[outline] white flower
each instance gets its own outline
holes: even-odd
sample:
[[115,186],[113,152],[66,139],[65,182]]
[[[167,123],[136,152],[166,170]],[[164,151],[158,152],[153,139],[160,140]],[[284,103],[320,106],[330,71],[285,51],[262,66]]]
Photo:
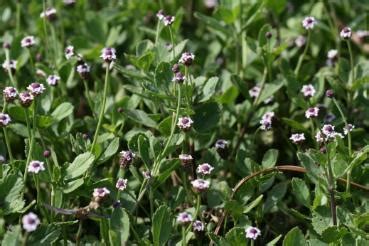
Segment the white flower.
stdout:
[[56,86],[60,80],[60,77],[57,75],[50,75],[49,77],[48,75],[47,82],[50,86]]
[[306,119],[307,118],[310,119],[308,118],[318,117],[319,109],[318,107],[312,107],[308,109],[305,112]]
[[190,117],[180,117],[178,120],[177,126],[181,129],[184,130],[189,130],[194,122],[192,120]]
[[355,126],[351,124],[347,124],[347,126],[345,126],[343,130],[345,135],[349,134],[347,133],[350,132],[355,128]]
[[10,116],[9,115],[4,113],[0,113],[0,127],[4,127],[10,124],[11,120]]
[[41,19],[42,18],[46,18],[45,17],[49,20],[50,20],[50,21],[55,19],[56,18],[56,14],[57,12],[55,8],[47,8],[45,11],[40,14]]
[[24,37],[21,41],[21,47],[29,48],[30,47],[34,46],[36,42],[35,43],[35,39],[34,36],[28,36]]
[[86,63],[82,63],[84,64],[79,64],[76,69],[79,74],[83,77],[89,73],[90,71],[90,66]]
[[159,20],[163,20],[165,16],[164,13],[164,11],[163,10],[159,10],[156,15],[156,16]]
[[210,184],[210,182],[206,180],[201,179],[198,179],[191,181],[191,183],[194,189],[200,192],[203,191],[207,190],[209,188]]
[[70,45],[65,48],[65,53],[64,51],[66,59],[69,59],[67,60],[71,59],[72,56],[74,56],[74,47]]
[[177,222],[181,224],[186,224],[192,222],[192,220],[193,220],[191,215],[189,213],[185,212],[182,212],[178,214],[177,218]]
[[255,98],[258,97],[259,94],[261,89],[259,86],[255,86],[249,90],[249,94],[251,98]]
[[292,134],[290,138],[291,141],[297,144],[303,142],[305,139],[304,133],[298,134],[298,133],[296,134]]
[[317,22],[314,17],[308,16],[310,17],[305,17],[303,21],[302,22],[303,27],[307,30],[313,29],[314,27],[317,23]]
[[24,91],[26,92],[22,92],[19,94],[19,98],[20,102],[23,107],[27,107],[31,105],[34,99],[34,96],[28,91]]
[[330,138],[334,137],[335,131],[335,127],[333,125],[329,124],[324,124],[326,125],[323,125],[322,129],[322,133],[328,138]]
[[45,88],[43,84],[35,82],[33,83],[31,83],[27,88],[30,93],[34,96],[36,96],[40,95],[44,92]]
[[121,167],[125,167],[131,164],[136,155],[131,151],[129,150],[125,151],[121,151],[120,153],[120,157],[119,162]]
[[337,58],[338,52],[336,49],[333,49],[329,50],[327,54],[327,58],[333,60]]
[[315,138],[318,143],[321,143],[325,141],[323,140],[325,140],[323,135],[321,131],[320,130],[316,133]]
[[274,119],[275,113],[273,112],[266,112],[262,117],[262,119],[260,121],[261,127],[259,127],[263,130],[267,130],[271,129],[272,125],[273,117]]
[[193,231],[201,232],[205,230],[205,226],[203,222],[199,220],[195,220],[197,221],[194,221],[192,225],[193,227]]
[[179,63],[181,63],[187,66],[189,66],[193,63],[195,56],[193,53],[187,52],[183,52],[185,53],[182,53],[180,60],[179,58]]
[[45,170],[44,164],[45,163],[37,160],[34,160],[30,162],[28,166],[28,172],[37,174],[38,173]]
[[110,194],[110,192],[107,188],[103,187],[101,188],[95,188],[93,192],[93,197],[103,198]]
[[198,174],[207,175],[211,174],[212,170],[213,172],[214,166],[213,168],[210,164],[206,163],[204,163],[198,166],[196,171],[197,171]]
[[124,191],[127,187],[128,180],[127,179],[119,178],[116,183],[116,188],[119,190]]
[[17,61],[15,60],[9,60],[9,63],[7,60],[3,62],[2,67],[6,70],[14,70],[16,69]]
[[229,144],[228,141],[227,141],[223,139],[218,139],[215,144],[215,148],[218,149],[225,149],[227,148]]
[[182,83],[184,82],[185,78],[185,77],[181,72],[177,72],[177,74],[176,72],[172,80],[173,82]]
[[3,91],[3,94],[7,102],[11,102],[16,99],[16,98],[18,94],[18,92],[16,88],[12,87],[5,87]]
[[23,227],[25,231],[30,232],[35,231],[40,223],[40,221],[37,215],[32,212],[30,212],[22,217],[22,221]]
[[304,85],[301,90],[301,91],[305,97],[313,97],[315,95],[316,91],[312,84],[307,84],[309,85]]
[[352,34],[351,28],[350,27],[346,27],[342,29],[340,33],[341,38],[343,39],[347,39],[351,38]]
[[250,238],[251,239],[256,240],[257,237],[261,235],[261,231],[256,227],[251,227],[253,226],[248,227],[246,230],[245,228],[246,238]]
[[163,22],[165,26],[169,26],[173,24],[175,20],[175,17],[173,16],[168,16],[170,15],[166,16],[163,18]]
[[116,59],[116,52],[115,48],[107,47],[108,48],[104,48],[101,52],[101,53],[100,57],[106,62],[110,62],[108,63],[115,61]]
[[193,158],[190,154],[180,154],[179,156],[179,160],[180,160],[182,165],[186,166],[187,165],[192,164]]

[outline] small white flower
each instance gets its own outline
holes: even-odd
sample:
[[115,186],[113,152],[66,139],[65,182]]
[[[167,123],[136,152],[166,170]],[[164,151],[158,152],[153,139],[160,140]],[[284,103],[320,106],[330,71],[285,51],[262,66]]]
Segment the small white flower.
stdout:
[[76,69],[79,74],[82,76],[80,77],[85,77],[90,71],[90,66],[86,63],[82,63],[84,64],[79,64]]
[[271,129],[274,116],[275,116],[275,113],[273,112],[266,112],[262,117],[262,119],[260,121],[261,127],[259,127],[263,130],[267,130]]
[[350,39],[352,35],[352,32],[350,27],[346,27],[342,29],[340,33],[341,38],[344,39]]
[[199,192],[205,191],[209,188],[210,184],[210,182],[206,180],[201,179],[198,179],[191,181],[191,183],[194,189],[198,191]]
[[34,36],[28,36],[24,37],[21,41],[21,47],[29,48],[30,47],[34,46],[36,42],[35,43],[35,39]]
[[249,90],[249,94],[251,98],[255,98],[258,97],[259,94],[261,89],[259,86],[255,86]]
[[197,221],[194,221],[192,227],[193,225],[193,231],[201,232],[205,230],[205,226],[203,222],[199,220],[195,220]]
[[177,126],[181,129],[187,131],[185,130],[189,130],[194,122],[192,120],[190,117],[180,117],[178,120]]
[[177,72],[177,74],[176,72],[172,80],[173,82],[182,83],[184,82],[185,78],[185,77],[181,72]]
[[40,221],[37,215],[32,212],[30,212],[22,217],[22,221],[23,227],[25,231],[30,232],[35,231],[40,223]]
[[170,15],[166,16],[163,18],[163,22],[165,26],[169,26],[173,24],[175,20],[175,17],[173,16],[168,16]]
[[215,148],[218,149],[225,149],[227,148],[229,144],[228,141],[227,141],[223,139],[218,139],[215,144]]
[[7,60],[3,62],[2,66],[6,71],[10,69],[11,71],[15,71],[16,69],[17,61],[15,60],[9,60],[9,63]]
[[116,188],[121,191],[124,191],[127,187],[128,180],[127,179],[119,178],[116,183]]
[[152,174],[150,170],[145,170],[147,171],[143,171],[142,173],[145,179],[151,179],[152,178]]
[[301,35],[297,37],[294,42],[295,42],[295,45],[300,48],[300,47],[304,46],[306,42],[306,38],[303,36]]
[[327,58],[333,60],[337,58],[338,52],[336,49],[333,49],[329,50],[327,54]]
[[180,160],[182,165],[186,166],[187,165],[192,164],[193,161],[193,157],[189,154],[180,154],[179,156],[179,160]]
[[193,53],[187,52],[183,52],[185,53],[182,53],[180,60],[179,58],[179,63],[181,63],[187,66],[190,66],[193,62],[195,58],[195,55]]
[[303,142],[305,139],[304,133],[298,134],[298,133],[296,134],[292,134],[290,138],[291,141],[296,144]]
[[30,93],[34,96],[36,96],[40,95],[44,92],[45,88],[43,84],[35,82],[33,83],[31,83],[27,88]]
[[193,219],[192,218],[191,214],[190,214],[186,212],[182,212],[178,214],[177,218],[177,222],[181,224],[186,224],[192,222]]
[[120,157],[119,162],[121,167],[126,167],[132,163],[136,155],[131,151],[129,150],[125,151],[121,151],[120,153]]
[[9,115],[4,113],[0,113],[0,127],[5,127],[11,123],[11,119]]
[[34,99],[34,96],[28,91],[24,91],[26,92],[22,92],[19,94],[19,98],[20,102],[23,107],[27,107],[31,105]]
[[37,174],[38,173],[45,170],[44,164],[45,163],[40,161],[34,160],[30,162],[28,166],[28,172]]
[[93,197],[99,198],[103,198],[109,195],[110,193],[110,192],[107,188],[103,187],[101,188],[95,188],[93,192]]
[[165,16],[164,13],[164,11],[163,10],[159,10],[156,15],[156,16],[159,20],[163,20]]
[[100,56],[104,61],[109,63],[115,61],[116,59],[116,52],[115,48],[107,47],[108,48],[103,48],[102,52],[101,50],[101,54]]
[[323,135],[321,131],[320,130],[316,133],[315,138],[318,143],[323,143],[324,141],[325,140]]
[[251,238],[249,239],[255,240],[261,235],[261,231],[256,227],[253,227],[251,226],[246,229],[245,228],[246,238]]
[[313,29],[314,27],[317,23],[317,22],[314,17],[308,16],[310,17],[305,17],[303,21],[302,22],[302,26],[307,30]]
[[204,0],[204,3],[205,7],[210,8],[210,9],[215,8],[218,4],[218,0]]
[[70,45],[66,47],[65,50],[65,56],[67,60],[71,59],[72,56],[74,56],[74,47]]
[[349,131],[350,133],[355,127],[355,126],[351,124],[347,124],[347,128],[346,125],[343,130],[344,131],[344,135],[347,135]]
[[318,117],[319,109],[318,107],[312,107],[308,109],[305,112],[306,119],[307,118],[310,119],[308,118]]
[[196,170],[198,174],[207,175],[211,174],[212,170],[213,172],[214,167],[211,166],[211,165],[207,163],[202,163],[204,164],[200,164],[197,168]]
[[45,17],[49,20],[51,20],[49,21],[55,20],[57,11],[56,10],[55,8],[47,8],[45,11],[40,14],[41,19],[42,18],[46,18]]
[[5,98],[7,102],[11,102],[15,100],[18,94],[18,92],[16,88],[12,87],[5,87],[3,91],[4,98]]
[[335,127],[333,125],[329,124],[324,124],[326,125],[323,125],[322,129],[322,133],[328,138],[330,138],[334,137],[335,131]]
[[309,85],[304,85],[301,90],[301,91],[305,97],[313,97],[315,95],[316,91],[312,84],[307,84]]
[[57,75],[50,75],[49,77],[48,75],[47,82],[50,86],[55,86],[59,83],[60,79],[61,78]]

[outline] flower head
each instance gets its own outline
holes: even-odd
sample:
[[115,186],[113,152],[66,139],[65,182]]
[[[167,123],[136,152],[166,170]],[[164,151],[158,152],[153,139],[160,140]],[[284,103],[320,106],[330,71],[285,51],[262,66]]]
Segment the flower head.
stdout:
[[298,134],[298,133],[296,134],[292,134],[290,138],[291,141],[296,144],[303,142],[305,139],[304,133]]
[[2,155],[0,155],[0,164],[6,163],[5,162],[6,160],[4,156]]
[[35,39],[34,36],[28,36],[24,37],[21,41],[21,47],[29,48],[35,45],[36,41],[35,43]]
[[189,130],[194,122],[192,120],[190,117],[180,117],[178,120],[177,126],[181,129],[185,131]]
[[0,127],[5,127],[10,124],[11,120],[10,116],[9,115],[4,113],[0,113]]
[[6,71],[10,70],[13,74],[14,73],[16,69],[17,61],[15,60],[7,60],[3,62],[2,66],[5,71]]
[[271,129],[274,116],[275,116],[275,113],[273,112],[266,112],[262,117],[262,119],[260,121],[261,127],[259,127],[263,130],[267,130]]
[[334,136],[335,132],[335,127],[333,125],[329,124],[325,124],[322,128],[322,133],[328,138],[330,138]]
[[76,0],[63,0],[64,4],[68,6],[73,6],[76,2]]
[[185,65],[186,66],[190,66],[193,62],[195,58],[195,55],[193,53],[187,52],[183,52],[185,53],[182,53],[180,60],[179,58],[179,63],[181,63]]
[[191,182],[191,183],[194,189],[198,192],[206,191],[209,187],[210,186],[210,182],[206,180],[202,179],[197,179],[192,181]]
[[152,178],[152,174],[150,170],[145,170],[147,171],[143,171],[142,174],[144,178],[148,180]]
[[53,21],[56,20],[57,15],[56,14],[57,12],[55,8],[47,8],[45,11],[40,14],[41,19],[42,18],[45,18],[49,20],[49,21]]
[[177,72],[177,74],[176,72],[172,80],[173,82],[182,83],[185,81],[185,77],[181,72]]
[[181,224],[187,224],[191,222],[192,222],[193,219],[192,218],[191,214],[190,214],[186,212],[182,212],[178,214],[177,218],[177,222]]
[[338,52],[336,49],[332,49],[330,50],[329,50],[327,54],[327,58],[331,60],[335,60],[337,58]]
[[314,17],[308,16],[307,18],[306,16],[302,22],[302,26],[307,30],[310,30],[314,28],[314,27],[317,23],[316,19]]
[[92,195],[94,196],[92,197],[99,198],[104,198],[110,194],[110,192],[107,188],[103,187],[101,188],[95,188]]
[[67,60],[71,59],[72,56],[74,56],[74,47],[70,45],[66,47],[64,53]]
[[86,79],[88,78],[90,71],[90,66],[86,63],[83,62],[79,64],[76,69],[79,74],[80,74],[81,78]]
[[116,183],[116,188],[121,191],[124,191],[127,187],[128,180],[127,179],[119,178]]
[[25,231],[30,232],[35,231],[40,223],[40,221],[37,215],[32,212],[30,212],[22,217],[22,221],[23,227]]
[[135,155],[132,151],[128,150],[126,151],[121,151],[120,153],[120,157],[119,162],[121,167],[124,168],[128,167],[133,161],[135,157]]
[[166,16],[162,19],[165,26],[169,26],[173,24],[175,20],[175,17],[173,16],[168,15]]
[[47,82],[50,86],[55,86],[59,83],[60,79],[61,78],[57,75],[50,75],[49,77],[48,75]]
[[215,148],[217,152],[220,156],[223,159],[227,159],[229,150],[229,145],[228,141],[227,141],[223,139],[218,139],[215,144]]
[[112,62],[116,60],[116,52],[115,48],[107,47],[108,48],[104,48],[101,52],[101,55],[100,56],[104,61],[108,63]]
[[347,126],[345,126],[343,130],[345,135],[349,134],[347,133],[350,132],[355,128],[355,126],[351,124],[347,124]]
[[255,86],[248,91],[251,98],[257,98],[260,92],[261,88],[259,86]]
[[34,96],[36,96],[40,95],[44,92],[45,88],[43,84],[35,82],[34,82],[30,84],[27,88],[30,93]]
[[320,130],[316,133],[315,138],[318,143],[323,143],[325,140],[324,136]]
[[189,154],[180,154],[179,157],[180,160],[182,165],[185,166],[191,165],[193,162],[193,157]]
[[165,14],[163,10],[162,9],[158,11],[156,15],[156,16],[159,20],[163,20],[165,16]]
[[199,220],[197,220],[193,222],[192,227],[193,227],[193,231],[200,232],[204,231],[205,230],[205,226],[203,222]]
[[213,172],[214,166],[213,168],[210,164],[206,163],[202,163],[204,164],[200,164],[197,168],[196,171],[198,174],[207,175],[211,174],[212,170]]
[[28,172],[37,174],[38,173],[45,170],[44,164],[45,163],[37,160],[34,160],[30,162],[28,166]]
[[246,238],[251,238],[249,239],[255,240],[261,235],[261,231],[256,227],[253,227],[251,226],[246,229],[245,228]]
[[340,37],[343,39],[350,39],[352,35],[352,32],[350,27],[346,27],[342,29],[340,33]]
[[6,101],[8,102],[12,102],[17,98],[18,92],[16,88],[12,87],[5,87],[3,91],[3,95]]
[[304,85],[301,90],[301,91],[305,97],[313,97],[315,95],[316,91],[314,87],[312,86],[314,85],[309,84],[308,85]]
[[305,112],[305,117],[309,119],[309,118],[318,117],[319,109],[318,107],[310,107],[312,108],[308,108]]
[[25,107],[29,107],[32,103],[34,99],[34,96],[28,91],[24,91],[26,92],[21,92],[19,95],[19,99],[22,106]]

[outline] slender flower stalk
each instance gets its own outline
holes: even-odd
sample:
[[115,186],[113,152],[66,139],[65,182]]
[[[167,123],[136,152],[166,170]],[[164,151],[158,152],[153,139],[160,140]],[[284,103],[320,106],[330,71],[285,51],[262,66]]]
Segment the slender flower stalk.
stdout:
[[103,100],[101,108],[100,107],[100,112],[97,126],[91,147],[90,151],[92,152],[94,150],[97,140],[101,126],[104,115],[105,108],[106,104],[106,100],[108,88],[109,70],[109,64],[106,64],[106,72],[104,85]]
[[326,149],[327,149],[326,153],[327,157],[328,174],[327,178],[328,186],[328,190],[330,197],[330,204],[332,220],[334,226],[338,225],[337,224],[337,213],[336,209],[335,192],[335,180],[332,165],[330,158],[329,151],[327,146],[326,144]]
[[294,72],[296,77],[298,77],[302,64],[303,61],[306,55],[307,51],[309,47],[311,35],[311,31],[309,29],[308,31],[308,35],[307,39],[303,53],[299,58],[297,65]]
[[169,26],[169,29],[171,41],[172,48],[173,60],[174,60],[176,56],[175,51],[175,45],[174,41],[173,34],[171,26]]
[[31,141],[29,147],[25,168],[23,179],[24,183],[26,183],[27,179],[27,173],[28,167],[31,161],[33,150],[35,142],[36,129],[37,125],[36,127],[37,102],[38,100],[35,96],[33,104],[33,121],[31,133]]
[[14,77],[13,76],[10,66],[10,56],[9,49],[5,49],[6,63],[7,61],[8,66],[9,66],[7,70],[8,74],[9,77],[13,87],[17,88],[17,83]]

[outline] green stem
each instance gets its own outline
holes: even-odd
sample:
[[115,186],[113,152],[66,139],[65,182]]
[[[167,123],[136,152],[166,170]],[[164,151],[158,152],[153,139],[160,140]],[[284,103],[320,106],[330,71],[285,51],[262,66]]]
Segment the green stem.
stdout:
[[7,131],[5,127],[3,127],[4,136],[8,152],[9,155],[10,163],[13,163],[14,158],[13,158],[10,142],[8,136]]
[[155,43],[155,47],[157,45],[159,37],[160,27],[160,20],[158,20],[156,30]]
[[171,41],[172,46],[173,60],[174,60],[176,56],[175,53],[175,47],[173,35],[171,26],[169,26],[169,29]]
[[27,244],[27,242],[29,234],[30,233],[26,232],[24,238],[22,242],[22,246],[26,246]]
[[181,242],[182,246],[186,246],[186,229],[183,225],[182,228],[182,244]]
[[82,220],[80,220],[77,233],[76,236],[76,246],[79,246],[80,245],[80,241],[82,232]]
[[[9,68],[8,70],[7,68],[8,75],[12,84],[12,86],[17,88],[17,83],[14,78],[11,70],[9,66]],[[5,49],[5,52],[6,60],[8,64],[10,67],[10,56],[9,49]]]
[[346,40],[349,52],[350,60],[350,65],[351,69],[350,76],[349,85],[351,86],[353,84],[355,77],[355,71],[353,57],[352,49],[350,40]]
[[109,65],[111,65],[107,63],[105,79],[103,96],[103,100],[102,105],[100,109],[100,113],[96,130],[93,141],[90,151],[93,152],[94,149],[97,141],[98,136],[101,126],[104,114],[105,109],[106,101],[108,87],[109,69]]
[[84,79],[82,79],[83,81],[84,86],[85,90],[85,93],[87,101],[92,112],[93,116],[95,116],[95,114],[91,98],[89,93],[89,89],[87,83],[88,82]]
[[266,66],[264,69],[264,71],[263,78],[261,83],[260,90],[259,94],[258,94],[253,103],[253,107],[254,106],[258,105],[259,101],[259,100],[264,89],[267,75],[268,71],[267,73],[268,70]]
[[20,24],[21,10],[21,5],[20,0],[18,0],[16,4],[16,36],[18,36],[20,32],[20,26],[21,22]]
[[298,77],[301,67],[303,61],[306,55],[310,42],[311,31],[308,31],[308,35],[307,40],[303,53],[299,58],[298,63],[296,67],[294,72],[296,77]]
[[[43,29],[44,33],[45,49],[43,49],[47,52],[45,52],[46,56],[46,60],[49,60],[49,54],[48,41],[47,26],[47,22],[46,18],[43,18]],[[46,10],[46,0],[43,0],[43,12],[47,11]]]
[[29,56],[31,68],[31,73],[32,75],[36,74],[36,69],[34,64],[33,57],[31,51],[31,49],[29,48],[27,48]]
[[30,144],[31,143],[31,139],[30,141],[32,135],[31,133],[30,122],[29,118],[28,109],[24,108],[24,110],[26,122],[28,134],[28,139],[29,139],[28,143]]
[[328,189],[330,196],[330,204],[332,220],[334,226],[338,225],[337,224],[337,213],[336,209],[335,192],[335,180],[332,166],[329,153],[330,151],[326,144],[327,166],[328,164],[328,175],[327,179],[328,185]]

